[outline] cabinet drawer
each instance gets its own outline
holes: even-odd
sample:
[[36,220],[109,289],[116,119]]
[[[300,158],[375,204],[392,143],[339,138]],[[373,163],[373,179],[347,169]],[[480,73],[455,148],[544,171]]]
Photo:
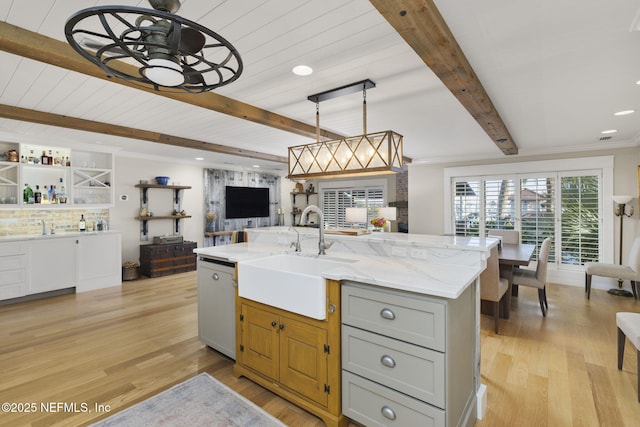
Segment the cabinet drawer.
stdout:
[[0,256],[0,271],[4,276],[6,270],[26,269],[26,255],[22,254],[17,255]]
[[7,242],[5,243],[0,243],[0,257],[11,255],[24,254],[26,253],[26,242]]
[[445,304],[416,294],[409,295],[405,292],[397,292],[392,290],[377,288],[372,286],[349,283],[342,286],[342,323],[368,330],[443,352],[445,351]]
[[445,405],[445,354],[410,344],[355,328],[342,325],[342,368],[444,409]]
[[10,270],[2,271],[0,275],[0,286],[14,285],[18,285],[23,286],[26,282],[26,269],[14,269]]
[[403,426],[440,427],[445,426],[445,411],[420,401],[343,370],[342,381],[342,408],[344,415],[368,427],[376,426],[384,427],[392,425]]

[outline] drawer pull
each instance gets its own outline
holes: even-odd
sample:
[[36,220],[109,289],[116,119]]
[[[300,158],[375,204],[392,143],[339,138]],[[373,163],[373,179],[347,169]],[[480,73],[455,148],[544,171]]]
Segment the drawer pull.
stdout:
[[396,418],[396,416],[395,411],[387,406],[383,406],[381,410],[381,414],[386,418],[391,420],[395,420]]
[[381,357],[380,361],[382,365],[386,367],[393,368],[396,366],[396,362],[395,361],[391,356],[385,355]]
[[219,280],[219,276],[218,273],[214,273],[212,277],[214,280]]
[[395,315],[392,310],[391,310],[387,308],[381,310],[380,315],[382,318],[390,320],[394,320],[395,319]]

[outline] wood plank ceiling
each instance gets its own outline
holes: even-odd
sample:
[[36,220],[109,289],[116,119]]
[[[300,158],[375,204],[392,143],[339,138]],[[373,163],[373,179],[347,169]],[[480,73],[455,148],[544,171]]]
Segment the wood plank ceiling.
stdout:
[[[426,64],[431,67],[479,122],[494,140],[497,134],[509,134],[479,82],[433,3],[429,1],[426,7],[417,7],[421,2],[397,2],[392,10],[382,8],[389,2],[371,1],[419,54]],[[124,136],[169,144],[270,160],[286,162],[286,158],[214,144],[168,135],[161,135],[131,128],[110,126],[101,122],[68,118],[53,114],[46,117],[46,113],[37,111],[30,112],[25,109],[12,109],[7,105],[0,107],[0,117],[34,122],[120,136]],[[13,54],[102,79],[109,79],[104,72],[77,55],[67,43],[0,21],[0,49]],[[316,136],[316,130],[314,126],[211,92],[195,97],[190,95],[164,92],[154,92],[152,87],[141,88],[119,79],[112,79],[113,82],[149,92],[229,115],[305,136]],[[451,69],[462,69],[466,71],[464,92],[480,94],[480,99],[472,97],[459,97],[461,78],[451,79]],[[506,154],[516,154],[517,149],[509,136],[509,144],[504,144],[504,138],[500,138],[499,148]],[[320,135],[326,139],[338,139],[343,135],[321,128]],[[410,30],[402,29],[396,16],[410,22]],[[488,115],[495,118],[498,125],[488,128],[486,124]],[[443,57],[448,57],[447,67],[437,67]],[[399,12],[398,7],[403,11],[408,7],[413,7],[409,14]],[[122,68],[131,68],[134,66],[122,63]],[[437,39],[441,40],[437,44],[432,42]],[[452,56],[452,49],[458,54]]]

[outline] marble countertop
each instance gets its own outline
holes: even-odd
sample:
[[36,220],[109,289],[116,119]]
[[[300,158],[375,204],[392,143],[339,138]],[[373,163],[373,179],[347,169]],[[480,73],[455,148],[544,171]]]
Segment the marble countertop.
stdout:
[[57,232],[54,234],[48,234],[44,235],[40,234],[30,234],[12,235],[0,236],[0,242],[23,241],[50,239],[70,237],[74,237],[94,235],[99,235],[113,233],[122,233],[117,230],[108,230],[106,231],[76,232]]
[[[323,278],[337,280],[348,280],[427,295],[455,299],[471,284],[484,268],[463,264],[434,262],[405,256],[387,256],[365,255],[352,252],[328,250],[326,259],[342,260],[347,261],[320,273]],[[231,245],[200,248],[193,250],[200,256],[241,263],[247,260],[284,253],[300,256],[318,257],[317,252],[303,251],[299,253],[294,252],[284,245],[245,242]],[[345,236],[358,239],[362,236]],[[432,236],[434,241],[440,236]],[[448,236],[442,236],[446,241]]]

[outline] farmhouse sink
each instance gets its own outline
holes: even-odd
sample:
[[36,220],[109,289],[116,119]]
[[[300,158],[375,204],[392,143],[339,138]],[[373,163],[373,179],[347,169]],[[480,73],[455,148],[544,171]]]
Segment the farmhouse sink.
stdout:
[[354,261],[339,259],[326,259],[322,257],[312,257],[290,254],[279,254],[246,261],[238,262],[238,294],[242,297],[316,319],[326,319],[326,285],[322,273]]

